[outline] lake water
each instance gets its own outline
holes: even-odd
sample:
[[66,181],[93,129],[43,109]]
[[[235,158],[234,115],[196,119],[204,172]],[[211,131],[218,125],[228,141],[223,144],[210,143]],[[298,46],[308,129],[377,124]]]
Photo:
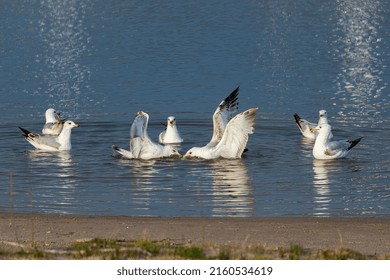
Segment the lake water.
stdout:
[[[303,1],[275,0],[250,1],[180,1],[4,0],[0,12],[0,136],[0,211],[98,215],[156,216],[349,216],[390,217],[390,155],[389,151],[390,127],[389,67],[390,61],[390,7],[386,1],[373,0]],[[212,115],[218,103],[240,85],[240,111],[253,107],[259,108],[254,134],[249,137],[248,152],[242,159],[205,161],[199,160],[169,159],[152,161],[122,160],[113,156],[112,145],[128,148],[130,126],[137,111],[143,110],[150,114],[149,134],[156,142],[168,115],[174,115],[185,142],[180,146],[180,152],[208,143],[212,133]],[[331,161],[319,161],[312,158],[312,142],[303,139],[293,119],[294,112],[316,123],[319,109],[326,109],[335,139],[365,137],[346,159]],[[50,106],[81,125],[72,134],[73,149],[69,152],[37,152],[21,135],[18,125],[40,133],[44,120],[44,112]]]

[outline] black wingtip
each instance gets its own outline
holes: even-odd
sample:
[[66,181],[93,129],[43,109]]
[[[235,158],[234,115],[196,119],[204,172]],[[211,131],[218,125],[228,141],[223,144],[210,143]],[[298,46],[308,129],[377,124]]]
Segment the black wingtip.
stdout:
[[29,137],[28,136],[30,133],[31,132],[21,127],[17,127],[23,132],[23,136],[25,137]]
[[361,140],[363,137],[361,137],[359,138],[354,140],[350,140],[347,142],[351,144],[350,145],[347,150],[349,150],[356,146]]
[[225,107],[231,108],[236,107],[237,110],[238,108],[238,102],[239,86],[231,92],[220,104],[220,108]]
[[115,145],[112,145],[112,149],[116,151],[120,150],[119,149],[119,147]]
[[294,118],[297,125],[302,129],[301,125],[300,124],[301,119],[297,113],[294,113]]

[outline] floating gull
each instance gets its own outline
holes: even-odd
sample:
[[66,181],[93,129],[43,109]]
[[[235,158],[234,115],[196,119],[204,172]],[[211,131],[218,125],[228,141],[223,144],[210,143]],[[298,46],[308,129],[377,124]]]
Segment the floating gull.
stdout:
[[[319,119],[318,124],[315,124],[303,119],[302,120],[296,112],[294,115],[295,120],[303,136],[310,139],[316,139],[318,132],[312,130],[319,125],[324,124],[328,124],[327,115],[327,111],[325,110],[320,110],[319,113]],[[333,137],[332,133],[329,134],[329,140]]]
[[64,121],[65,120],[61,120],[60,115],[60,113],[51,108],[49,108],[48,110],[47,108],[45,115],[46,121],[44,126],[42,130],[42,134],[44,135],[57,136],[61,133],[63,127]]
[[352,148],[358,144],[362,138],[359,138],[354,140],[330,141],[329,136],[331,133],[331,126],[328,124],[322,124],[312,129],[319,132],[316,139],[313,150],[313,156],[317,159],[331,159],[342,158],[346,156]]
[[246,146],[248,139],[248,134],[252,134],[254,130],[254,125],[256,112],[259,108],[251,108],[237,115],[232,119],[228,123],[224,131],[221,139],[215,146],[211,146],[207,145],[203,147],[195,147],[190,149],[184,156],[184,158],[193,158],[193,157],[206,159],[227,158],[240,158]]
[[159,142],[162,144],[176,144],[184,142],[180,135],[176,125],[175,117],[170,115],[167,119],[167,123],[166,128],[163,132],[160,133],[159,138]]
[[34,133],[20,127],[26,140],[30,143],[37,149],[51,151],[62,151],[71,149],[71,130],[75,127],[80,127],[72,121],[66,121],[63,126],[61,133],[57,136],[41,135]]
[[118,147],[114,145],[112,147],[113,149],[124,157],[130,159],[151,159],[167,157],[176,156],[182,156],[172,146],[166,145],[161,145],[152,141],[149,137],[147,133],[147,128],[149,119],[149,115],[146,113],[141,111],[137,113],[130,130],[130,151]]

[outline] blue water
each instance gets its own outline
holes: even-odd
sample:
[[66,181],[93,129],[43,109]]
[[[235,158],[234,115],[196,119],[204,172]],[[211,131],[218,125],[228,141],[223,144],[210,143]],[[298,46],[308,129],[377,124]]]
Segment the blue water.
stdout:
[[[0,211],[100,215],[157,216],[251,216],[258,217],[281,216],[390,216],[389,151],[390,127],[389,67],[390,61],[390,8],[386,1],[373,0],[303,1],[274,0],[252,1],[178,1],[4,0],[0,12],[0,152]],[[254,134],[250,136],[248,146],[249,151],[242,159],[208,161],[173,159],[150,161],[122,160],[113,156],[111,144],[128,148],[130,126],[136,112],[142,110],[150,114],[149,136],[156,140],[168,115],[174,115],[185,142],[179,148],[183,153],[191,147],[205,144],[210,140],[212,132],[212,115],[218,103],[240,85],[240,111],[253,107],[259,107]],[[316,123],[319,109],[326,109],[335,139],[364,137],[345,159],[334,161],[314,161],[311,152],[313,143],[302,138],[292,116],[295,112]],[[44,112],[50,106],[81,125],[72,132],[72,150],[68,152],[38,152],[21,137],[18,126],[40,133],[44,120]]]

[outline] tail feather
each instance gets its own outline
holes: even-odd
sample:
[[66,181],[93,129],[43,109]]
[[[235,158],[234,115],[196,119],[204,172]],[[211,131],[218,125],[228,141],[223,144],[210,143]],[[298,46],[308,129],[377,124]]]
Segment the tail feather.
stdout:
[[358,144],[363,137],[361,137],[359,138],[354,140],[350,140],[346,141],[351,144],[350,145],[347,149],[348,151]]
[[302,129],[302,128],[300,124],[301,119],[297,113],[294,113],[294,117],[295,121],[300,128]]
[[118,147],[119,146],[113,145],[112,144],[112,149],[124,157],[130,159],[134,158],[133,157],[131,152]]
[[21,127],[17,127],[24,133],[22,134],[26,139],[28,137],[31,132]]

